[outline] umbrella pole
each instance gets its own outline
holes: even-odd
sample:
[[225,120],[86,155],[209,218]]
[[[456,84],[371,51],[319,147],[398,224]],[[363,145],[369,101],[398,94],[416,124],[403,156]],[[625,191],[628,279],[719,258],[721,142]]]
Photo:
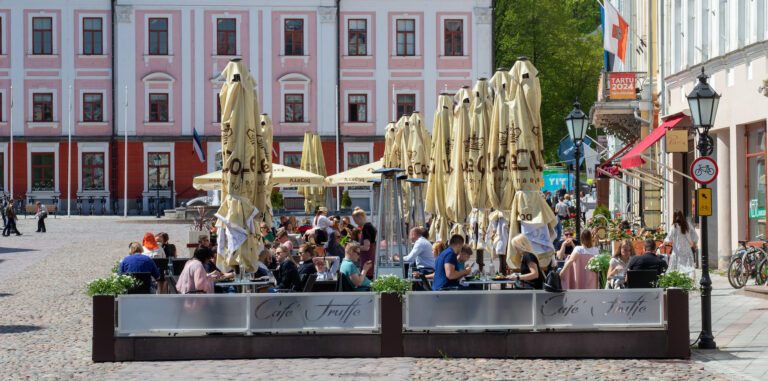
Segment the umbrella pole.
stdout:
[[[339,121],[339,87],[337,83],[336,87],[335,108],[335,117],[336,127],[335,131],[336,147],[336,172],[339,173],[340,171],[339,138],[339,132],[340,128]],[[341,198],[340,187],[336,186],[336,207],[337,211],[341,209],[340,204]]]

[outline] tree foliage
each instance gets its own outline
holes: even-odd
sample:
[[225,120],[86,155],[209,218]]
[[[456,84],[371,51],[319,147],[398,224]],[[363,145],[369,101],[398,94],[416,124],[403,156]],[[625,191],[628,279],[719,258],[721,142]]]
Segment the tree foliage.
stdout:
[[596,99],[599,78],[603,64],[602,35],[600,28],[600,6],[595,0],[497,0],[495,19],[495,66],[511,68],[519,56],[527,56],[539,71],[542,94],[541,118],[545,150],[544,154],[547,162],[557,161],[557,146],[562,138],[567,135],[564,118],[571,111],[573,102],[578,98],[586,114]]

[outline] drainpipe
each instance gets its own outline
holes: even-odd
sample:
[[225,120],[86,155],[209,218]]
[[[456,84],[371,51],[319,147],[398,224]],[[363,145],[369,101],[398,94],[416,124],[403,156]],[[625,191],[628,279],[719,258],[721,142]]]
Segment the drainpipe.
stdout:
[[110,140],[111,159],[110,164],[111,168],[110,173],[110,193],[112,197],[114,207],[112,212],[115,213],[117,204],[117,195],[116,191],[117,185],[117,146],[115,138],[117,125],[116,122],[116,88],[117,84],[116,80],[117,64],[115,48],[116,44],[116,26],[117,20],[116,15],[115,4],[117,0],[111,0],[110,5],[112,20],[110,28],[111,34],[111,42],[110,51],[112,62],[111,78],[112,82],[111,91],[111,116],[112,122]]
[[[341,105],[340,84],[340,69],[341,47],[341,35],[340,6],[341,0],[336,0],[336,40],[337,44],[336,49],[336,108],[335,112],[336,126],[336,172],[341,173],[340,164],[340,109]],[[336,186],[336,209],[340,211],[340,203],[342,196],[340,192],[340,187]]]
[[[664,2],[660,0],[657,3],[657,12],[658,14],[657,21],[659,28],[658,40],[657,44],[659,51],[658,57],[664,57]],[[659,65],[660,77],[659,75],[660,87],[660,93],[659,97],[660,101],[660,115],[666,115],[666,93],[664,65],[659,58],[657,61]],[[668,178],[666,144],[665,139],[662,142],[662,152],[661,159],[663,175],[665,179]],[[670,210],[668,196],[669,192],[668,183],[664,181],[663,192],[663,198],[664,202],[668,207],[663,210]],[[668,225],[669,219],[667,214],[662,213],[662,221],[669,230]]]
[[495,47],[495,20],[496,0],[492,0],[491,5],[491,46],[494,47],[491,51],[491,65],[490,72],[493,73],[495,68],[501,65],[496,65],[495,58],[496,58]]

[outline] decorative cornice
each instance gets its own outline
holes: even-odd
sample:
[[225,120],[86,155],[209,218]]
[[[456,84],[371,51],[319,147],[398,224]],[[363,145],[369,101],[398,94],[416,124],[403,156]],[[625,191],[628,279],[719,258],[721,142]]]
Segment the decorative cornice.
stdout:
[[328,6],[322,6],[318,8],[318,13],[320,17],[320,23],[336,23],[336,7]]
[[477,24],[491,24],[492,9],[488,7],[474,7],[474,14]]
[[118,23],[132,23],[133,15],[133,7],[129,5],[115,5]]

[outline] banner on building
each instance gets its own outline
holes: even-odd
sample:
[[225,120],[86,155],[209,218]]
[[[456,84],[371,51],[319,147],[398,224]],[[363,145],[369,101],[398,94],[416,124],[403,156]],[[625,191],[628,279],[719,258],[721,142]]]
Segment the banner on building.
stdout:
[[609,99],[613,100],[628,99],[636,99],[635,79],[635,73],[608,73],[609,83]]

